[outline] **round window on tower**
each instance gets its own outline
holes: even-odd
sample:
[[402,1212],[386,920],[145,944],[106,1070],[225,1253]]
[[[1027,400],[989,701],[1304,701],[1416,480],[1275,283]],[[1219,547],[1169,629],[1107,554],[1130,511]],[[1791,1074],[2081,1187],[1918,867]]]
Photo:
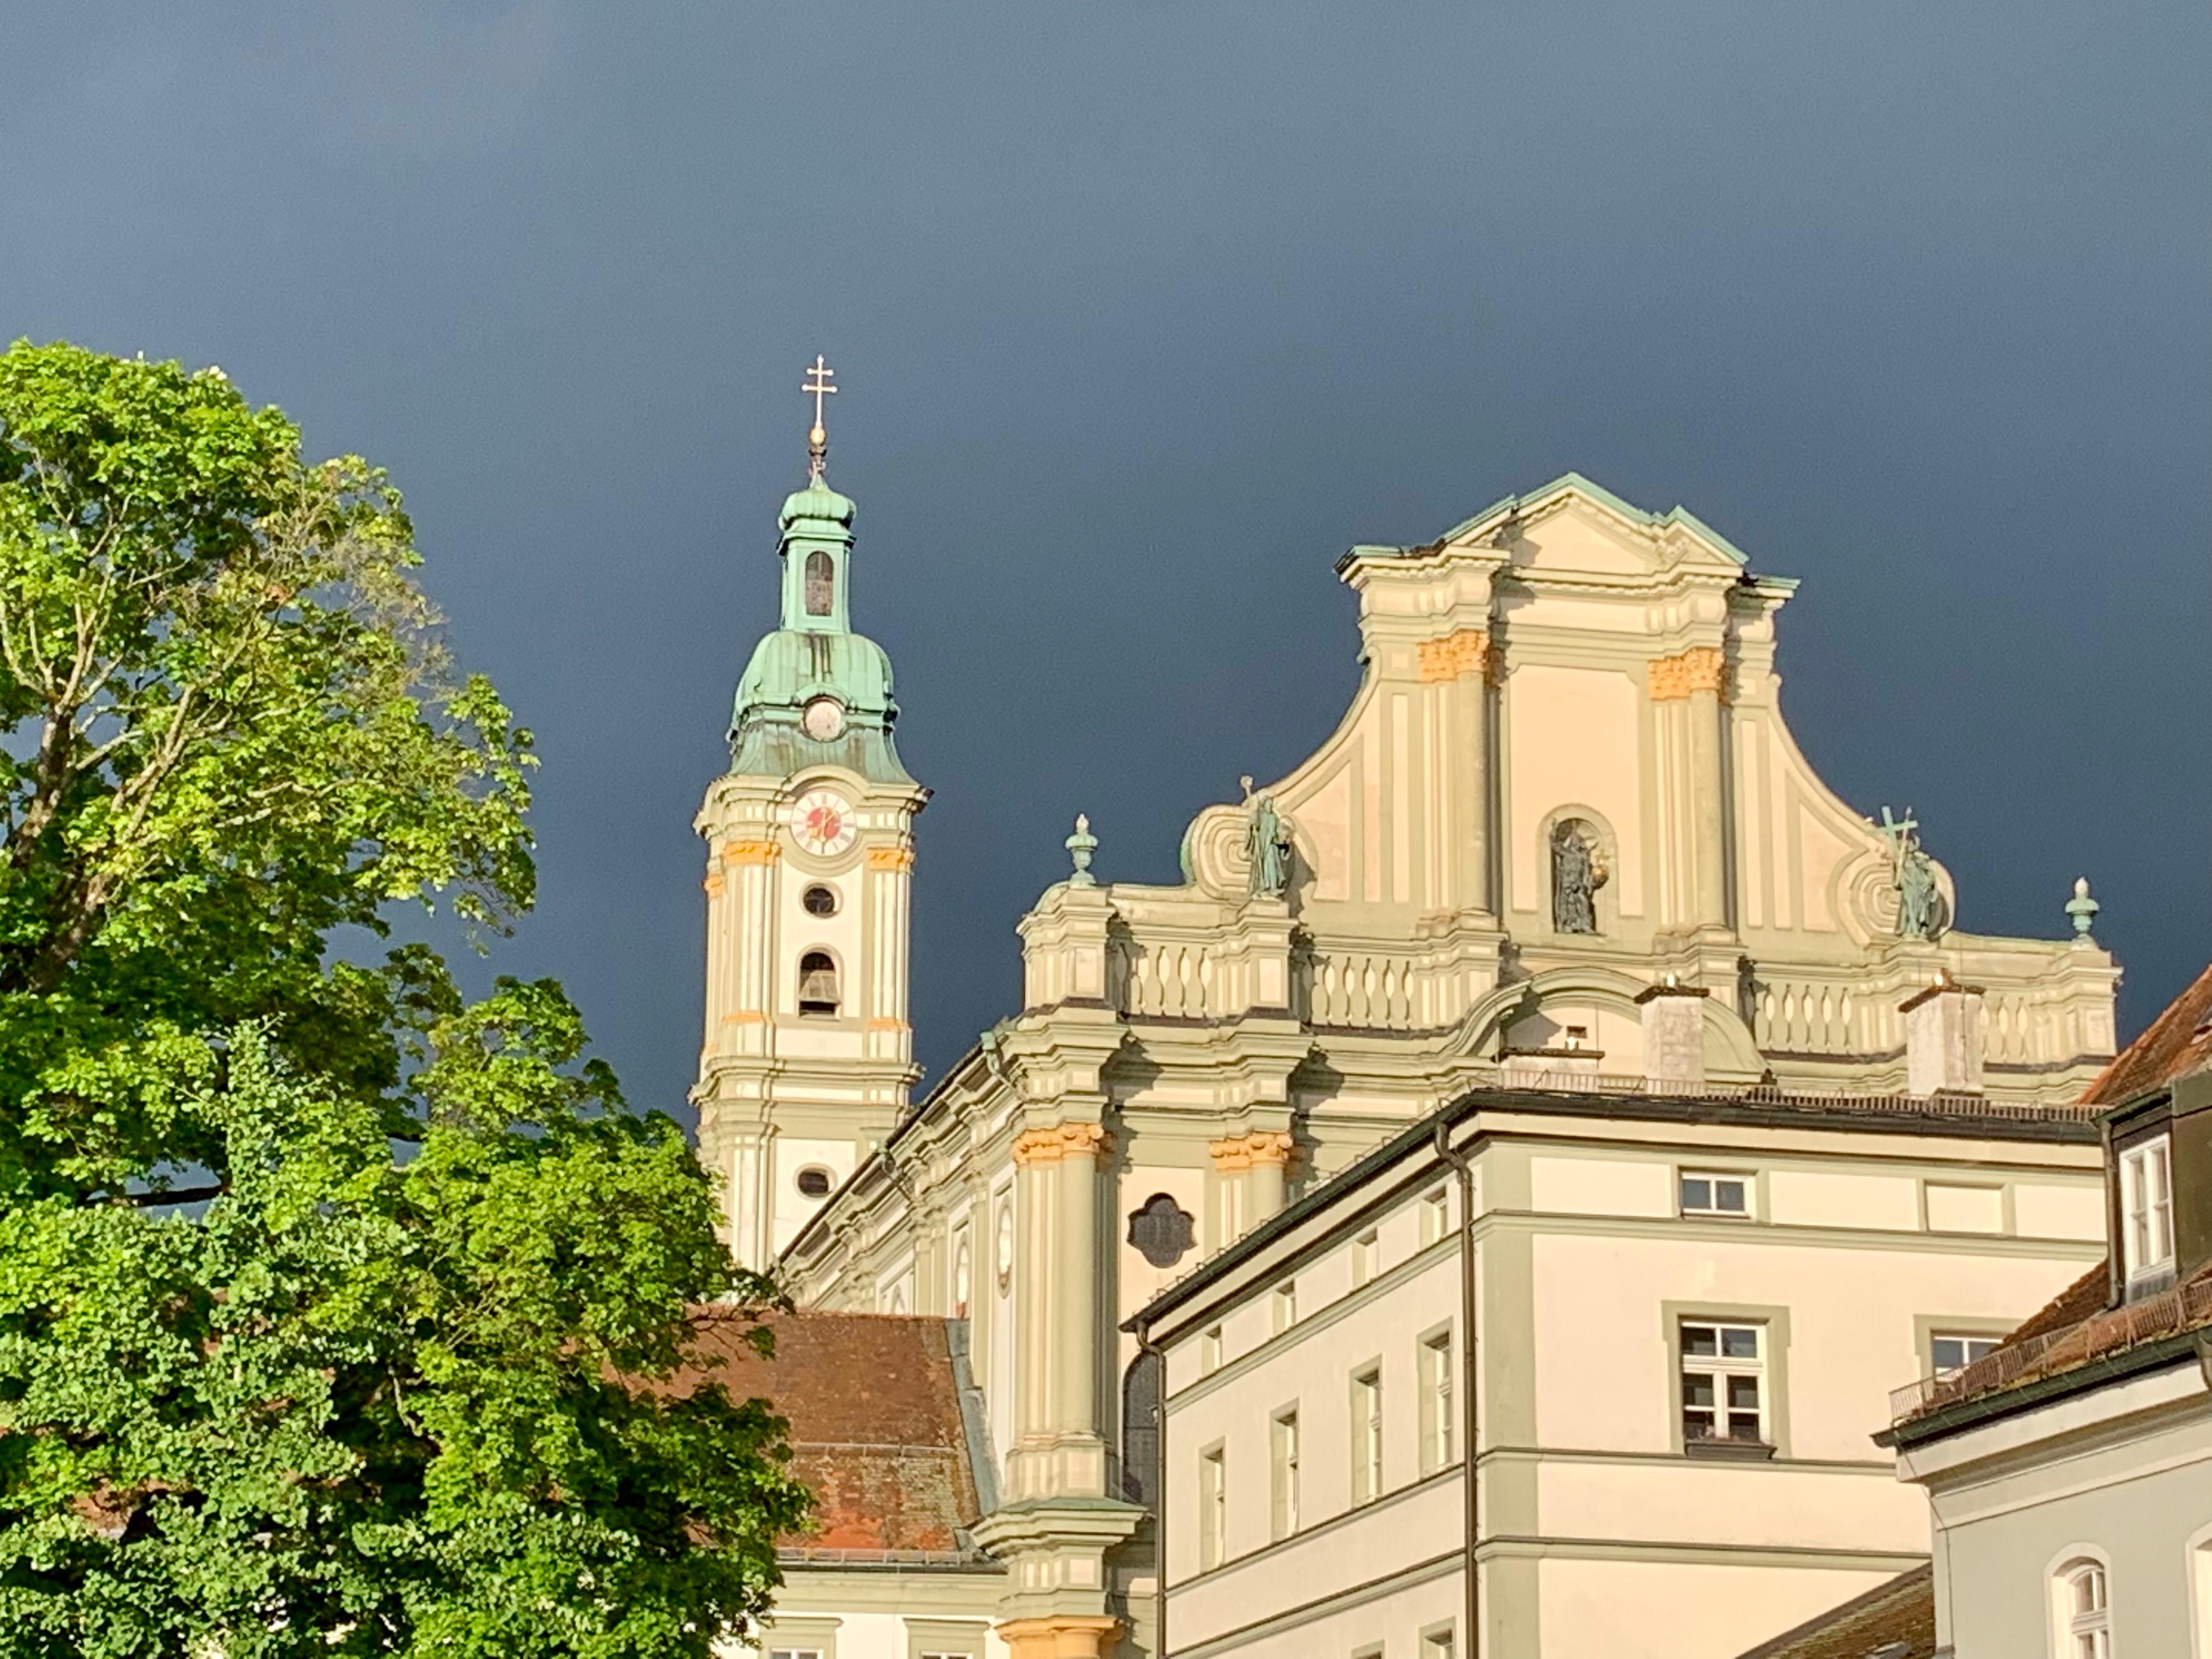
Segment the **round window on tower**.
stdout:
[[819,918],[826,918],[834,915],[839,908],[837,896],[833,888],[817,884],[806,887],[801,896],[802,907],[809,915]]
[[830,741],[839,737],[844,729],[845,715],[842,705],[835,697],[817,696],[805,703],[801,712],[801,724],[807,736],[819,741]]
[[830,1171],[819,1166],[809,1166],[800,1170],[796,1176],[796,1186],[801,1195],[810,1200],[821,1200],[828,1195],[833,1185]]

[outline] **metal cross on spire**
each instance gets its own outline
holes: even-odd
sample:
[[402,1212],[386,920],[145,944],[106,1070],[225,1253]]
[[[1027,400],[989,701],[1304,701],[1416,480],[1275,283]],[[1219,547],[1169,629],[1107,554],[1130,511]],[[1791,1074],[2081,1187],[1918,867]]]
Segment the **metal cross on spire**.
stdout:
[[815,363],[807,369],[802,391],[812,395],[814,401],[814,419],[809,435],[810,475],[815,477],[822,477],[826,459],[826,429],[824,422],[823,398],[835,393],[837,389],[830,381],[834,372],[827,364],[823,356],[818,353]]

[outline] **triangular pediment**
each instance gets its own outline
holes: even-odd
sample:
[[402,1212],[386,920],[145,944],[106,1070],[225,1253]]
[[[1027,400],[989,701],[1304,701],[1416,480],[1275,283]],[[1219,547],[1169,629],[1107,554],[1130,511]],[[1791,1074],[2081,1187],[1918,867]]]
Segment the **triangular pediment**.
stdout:
[[1504,499],[1446,533],[1439,548],[1484,546],[1505,550],[1516,568],[1556,574],[1626,578],[1700,568],[1734,577],[1744,570],[1747,562],[1741,550],[1679,505],[1662,514],[1639,508],[1578,474],[1569,473],[1537,490]]

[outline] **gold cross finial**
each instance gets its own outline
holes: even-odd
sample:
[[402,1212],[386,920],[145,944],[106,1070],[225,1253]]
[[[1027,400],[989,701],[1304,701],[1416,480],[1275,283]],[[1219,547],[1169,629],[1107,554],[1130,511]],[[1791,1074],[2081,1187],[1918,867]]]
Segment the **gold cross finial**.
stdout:
[[815,363],[808,368],[802,391],[812,395],[814,401],[814,419],[809,435],[810,475],[818,477],[823,472],[826,457],[826,430],[823,416],[823,397],[835,394],[837,388],[830,382],[833,373],[822,355],[817,353]]

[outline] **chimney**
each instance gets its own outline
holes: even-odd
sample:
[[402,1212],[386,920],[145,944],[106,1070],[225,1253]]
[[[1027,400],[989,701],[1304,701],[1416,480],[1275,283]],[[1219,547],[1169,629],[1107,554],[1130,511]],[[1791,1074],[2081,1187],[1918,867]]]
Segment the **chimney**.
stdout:
[[1958,984],[1947,975],[1899,1005],[1905,1021],[1908,1093],[1916,1097],[1983,1092],[1983,988]]
[[1672,975],[1644,990],[1634,999],[1641,1010],[1645,1073],[1648,1089],[1658,1094],[1702,1092],[1705,1083],[1705,1061],[1702,1000],[1711,994],[1706,988],[1676,984]]

